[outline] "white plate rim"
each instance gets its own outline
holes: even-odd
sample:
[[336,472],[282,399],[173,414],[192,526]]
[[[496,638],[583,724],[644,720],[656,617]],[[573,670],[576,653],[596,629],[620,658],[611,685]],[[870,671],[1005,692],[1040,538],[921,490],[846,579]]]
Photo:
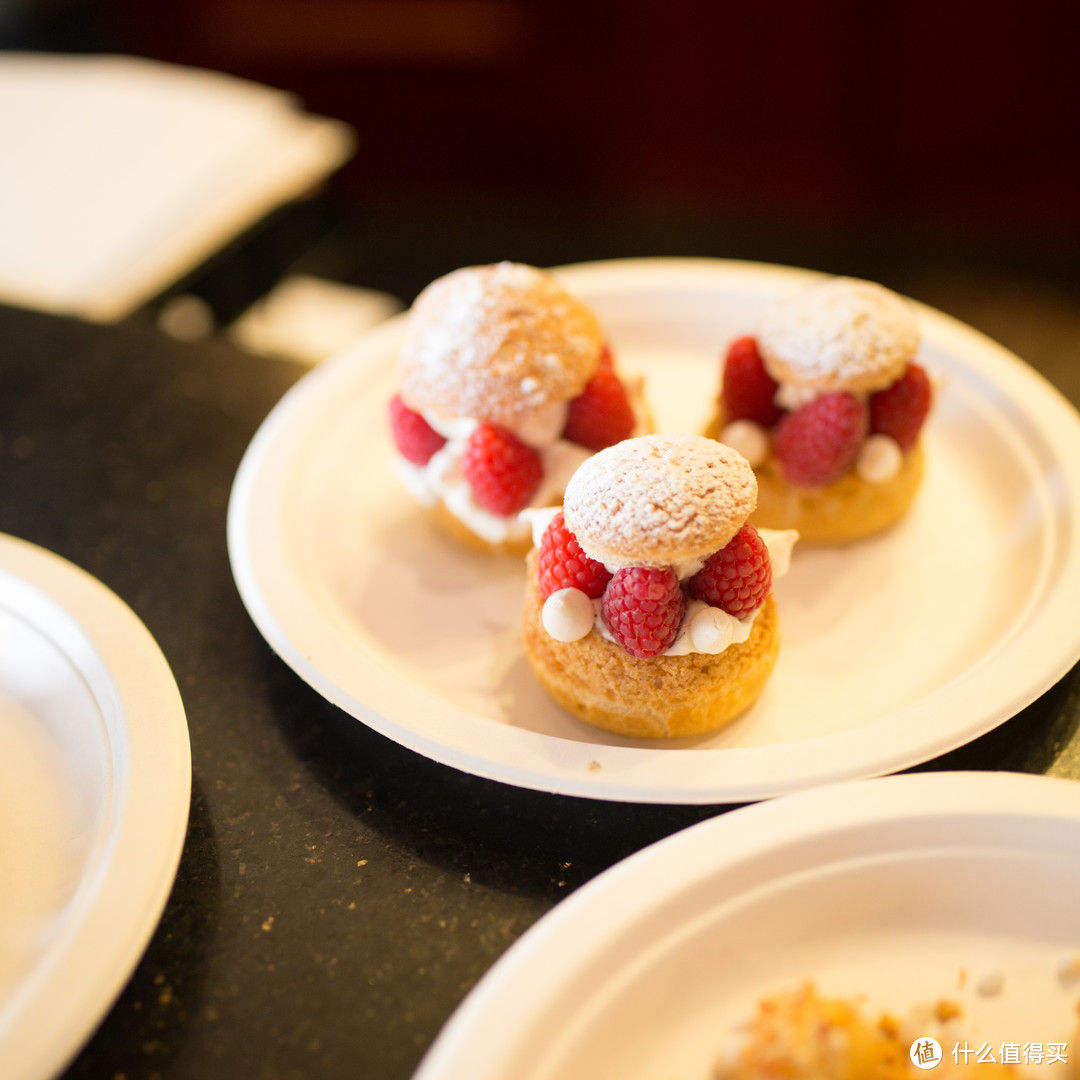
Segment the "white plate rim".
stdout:
[[[886,824],[923,828],[925,845],[935,846],[934,823],[943,820],[1011,819],[1063,824],[1080,832],[1080,786],[1067,779],[1007,772],[940,772],[881,777],[834,784],[742,807],[691,826],[639,850],[596,876],[544,915],[507,949],[452,1013],[421,1061],[411,1080],[439,1080],[467,1075],[472,1080],[506,1080],[502,1065],[537,1014],[609,943],[661,904],[691,893],[698,883],[776,849],[793,847],[844,834],[866,835]],[[992,835],[985,842],[993,850]]]
[[59,1073],[89,1039],[131,976],[157,925],[174,882],[186,833],[191,795],[191,757],[186,715],[173,674],[156,641],[133,611],[99,580],[65,559],[30,542],[0,533],[0,578],[4,585],[4,606],[49,638],[85,680],[106,720],[114,785],[98,851],[84,872],[57,936],[14,993],[0,1005],[0,1052],[8,1080],[36,1080]]
[[[926,761],[984,734],[1029,704],[1067,673],[1080,656],[1080,627],[1071,617],[1071,598],[1080,596],[1080,530],[1074,520],[1052,556],[1057,565],[1056,589],[1045,591],[1021,630],[971,677],[944,688],[947,723],[931,722],[922,701],[857,727],[788,744],[711,750],[680,749],[678,767],[671,750],[581,743],[495,724],[441,701],[440,714],[464,729],[484,724],[484,755],[383,716],[370,703],[339,684],[321,668],[316,641],[323,631],[301,592],[279,576],[288,566],[273,536],[252,526],[253,505],[273,499],[273,478],[266,474],[266,461],[290,436],[292,427],[363,367],[380,363],[387,344],[399,338],[405,314],[391,319],[306,375],[286,393],[263,422],[243,457],[229,498],[228,547],[235,582],[254,623],[277,654],[324,697],[384,735],[435,760],[487,778],[549,792],[618,801],[697,804],[741,802],[790,792],[810,785],[886,774]],[[1080,506],[1080,416],[1060,392],[1011,352],[967,325],[926,305],[917,304],[926,337],[964,359],[1014,406],[1023,406],[1022,419],[1053,454],[1056,489],[1064,506]],[[726,260],[676,258],[615,260],[558,268],[567,286],[588,301],[605,292],[672,286],[759,289],[794,288],[824,275],[795,268]],[[376,665],[370,664],[369,681],[380,676]]]

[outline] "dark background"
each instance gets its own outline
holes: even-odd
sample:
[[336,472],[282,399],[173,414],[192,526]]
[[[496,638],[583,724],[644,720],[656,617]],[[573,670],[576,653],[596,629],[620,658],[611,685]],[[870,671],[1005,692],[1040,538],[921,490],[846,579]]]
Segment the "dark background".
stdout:
[[[628,254],[700,254],[810,263],[821,269],[871,273],[876,252],[1020,266],[1075,281],[1080,230],[1080,127],[1076,44],[1080,18],[1077,5],[1049,0],[1022,2],[817,0],[813,3],[746,4],[703,0],[273,0],[7,0],[0,40],[7,47],[122,51],[229,72],[296,93],[311,111],[348,121],[359,134],[359,152],[329,185],[333,220],[307,221],[283,253],[310,253],[309,236],[335,234],[312,268],[341,279],[389,288],[407,299],[455,258],[511,257],[538,262]],[[414,256],[427,247],[445,252],[440,264]]]

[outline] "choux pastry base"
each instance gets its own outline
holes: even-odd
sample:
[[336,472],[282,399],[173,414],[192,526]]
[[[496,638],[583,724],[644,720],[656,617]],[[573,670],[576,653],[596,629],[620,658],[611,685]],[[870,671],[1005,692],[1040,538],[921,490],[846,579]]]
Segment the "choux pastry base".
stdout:
[[470,550],[489,555],[507,555],[520,558],[526,555],[533,545],[531,531],[521,538],[495,542],[489,541],[476,534],[440,501],[436,506],[428,510],[429,518],[441,532]]
[[771,593],[756,616],[749,638],[716,655],[698,654],[640,660],[594,631],[578,642],[566,643],[553,640],[542,625],[542,602],[537,581],[535,550],[527,560],[528,587],[526,592],[523,634],[526,655],[539,681],[558,703],[584,721],[619,735],[640,738],[668,738],[704,734],[725,725],[744,711],[758,698],[774,667],[779,649],[779,622]]

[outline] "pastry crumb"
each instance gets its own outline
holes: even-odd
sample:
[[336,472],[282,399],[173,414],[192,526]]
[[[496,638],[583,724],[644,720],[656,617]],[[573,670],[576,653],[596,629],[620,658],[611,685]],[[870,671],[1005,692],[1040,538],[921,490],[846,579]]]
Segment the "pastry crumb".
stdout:
[[1057,966],[1057,977],[1063,982],[1068,982],[1080,978],[1080,952],[1063,953],[1059,958]]
[[984,997],[991,997],[999,995],[1004,988],[1005,982],[1005,976],[1003,972],[999,971],[991,971],[980,977],[976,985],[976,989],[979,994]]
[[959,1003],[943,998],[932,1007],[916,1008],[906,1021],[884,1012],[875,1020],[864,1011],[861,998],[826,997],[819,993],[811,981],[796,990],[760,999],[751,1020],[740,1026],[741,1037],[735,1048],[715,1064],[710,1080],[915,1080],[931,1067],[937,1077],[1017,1078],[1021,1074],[1007,1064],[954,1061],[945,1044],[955,1033],[950,1023],[962,1015]]
[[961,1006],[956,1002],[949,999],[940,999],[936,1004],[934,1010],[934,1016],[936,1020],[942,1023],[946,1023],[951,1020],[960,1018],[963,1014]]

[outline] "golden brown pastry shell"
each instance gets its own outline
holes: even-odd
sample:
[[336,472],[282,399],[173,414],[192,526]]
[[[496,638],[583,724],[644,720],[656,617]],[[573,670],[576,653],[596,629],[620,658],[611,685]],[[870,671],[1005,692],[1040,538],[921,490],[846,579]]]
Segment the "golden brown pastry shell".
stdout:
[[564,643],[551,638],[541,623],[543,602],[538,587],[535,549],[527,559],[527,586],[523,627],[525,653],[539,681],[558,703],[584,721],[619,735],[641,738],[670,738],[708,733],[734,720],[759,697],[775,665],[779,647],[779,621],[771,593],[755,619],[749,638],[715,655],[699,654],[638,659],[594,630],[578,642]]
[[524,557],[533,546],[531,532],[519,539],[496,542],[489,541],[475,533],[440,501],[428,511],[429,518],[441,532],[470,550],[489,555]]

